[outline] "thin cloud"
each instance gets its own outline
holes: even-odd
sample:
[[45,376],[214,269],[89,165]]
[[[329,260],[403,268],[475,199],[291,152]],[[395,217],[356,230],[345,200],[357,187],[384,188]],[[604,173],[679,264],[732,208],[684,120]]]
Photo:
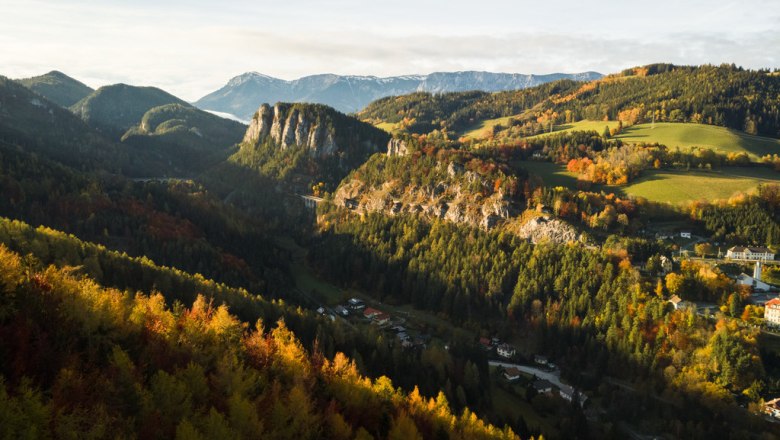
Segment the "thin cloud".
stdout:
[[[0,0],[4,4],[0,20],[0,74],[15,77],[31,76],[57,68],[95,87],[117,82],[158,86],[191,101],[223,85],[230,77],[251,70],[287,79],[318,73],[359,74],[382,76],[457,70],[482,70],[527,73],[577,72],[592,70],[608,73],[649,62],[671,62],[680,64],[733,63],[751,68],[778,67],[780,7],[776,2],[687,2],[678,5],[679,12],[667,17],[669,8],[680,2],[660,0],[651,6],[606,5],[607,10],[596,13],[572,0],[572,16],[562,16],[552,9],[533,3],[523,4],[507,0],[485,6],[486,20],[477,20],[465,5],[455,1],[449,8],[429,2],[403,0],[379,17],[357,1],[339,0],[326,6],[314,1],[299,3],[298,7],[245,1],[232,2],[218,7],[204,0],[157,3],[147,0],[106,2],[94,0],[62,3],[43,1]],[[687,9],[710,11],[698,15],[696,20],[687,19]],[[616,20],[610,10],[617,7],[626,19]],[[416,5],[415,14],[408,14],[408,9]]]

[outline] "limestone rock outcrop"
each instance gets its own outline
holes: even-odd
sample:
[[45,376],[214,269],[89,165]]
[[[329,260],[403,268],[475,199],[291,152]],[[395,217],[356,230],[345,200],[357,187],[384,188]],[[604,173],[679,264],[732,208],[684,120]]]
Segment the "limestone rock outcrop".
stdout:
[[333,127],[328,127],[318,116],[311,112],[306,112],[294,107],[290,109],[288,105],[276,104],[273,108],[263,103],[255,114],[243,139],[244,145],[255,146],[269,137],[283,150],[294,146],[305,147],[313,157],[326,157],[334,155],[339,149]]

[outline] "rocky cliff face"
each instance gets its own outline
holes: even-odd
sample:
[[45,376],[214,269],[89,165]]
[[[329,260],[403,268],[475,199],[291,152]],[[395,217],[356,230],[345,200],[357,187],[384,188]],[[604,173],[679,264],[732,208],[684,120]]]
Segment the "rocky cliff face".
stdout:
[[585,240],[582,234],[569,224],[562,220],[554,218],[548,215],[540,215],[532,218],[522,225],[516,232],[520,236],[529,240],[533,243],[538,243],[544,241],[549,241],[557,243],[580,242]]
[[[443,178],[434,184],[405,186],[398,180],[390,180],[379,186],[370,186],[357,179],[352,179],[342,184],[335,193],[334,199],[336,204],[355,210],[367,212],[382,212],[389,215],[396,215],[400,213],[412,213],[431,219],[436,218],[486,229],[494,228],[503,221],[517,215],[520,211],[519,206],[500,190],[486,197],[482,193],[469,190],[469,186],[489,186],[489,182],[481,182],[482,178],[476,173],[467,170],[455,163],[439,163],[435,172]],[[406,150],[399,144],[392,141],[388,147],[388,156],[393,151]]]
[[398,139],[393,138],[388,142],[387,151],[387,156],[403,156],[408,154],[409,150],[406,141]]
[[328,157],[333,155],[339,148],[335,140],[335,135],[332,127],[325,127],[325,123],[315,115],[294,107],[291,109],[286,105],[278,103],[272,108],[267,104],[263,104],[258,110],[252,120],[243,140],[244,145],[255,146],[269,136],[282,150],[295,146],[306,148],[312,156],[321,157]]

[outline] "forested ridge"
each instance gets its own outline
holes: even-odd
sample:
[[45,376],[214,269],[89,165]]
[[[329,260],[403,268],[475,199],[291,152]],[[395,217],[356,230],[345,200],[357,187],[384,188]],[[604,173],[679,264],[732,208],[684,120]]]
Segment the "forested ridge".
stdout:
[[[425,222],[408,215],[390,218],[377,214],[367,214],[364,219],[338,209],[323,213],[327,225],[312,257],[314,264],[335,281],[370,291],[387,301],[409,302],[420,308],[443,314],[469,328],[508,327],[530,338],[543,352],[555,355],[565,372],[577,383],[607,376],[640,381],[687,411],[676,416],[676,421],[662,420],[663,410],[644,411],[644,417],[658,428],[691,438],[716,434],[724,427],[710,424],[712,417],[729,424],[732,436],[748,435],[747,413],[734,413],[735,404],[746,397],[756,402],[768,383],[756,343],[756,331],[744,325],[740,290],[720,272],[694,264],[683,267],[683,275],[669,274],[663,282],[641,275],[630,262],[629,249],[645,258],[657,258],[658,248],[640,246],[615,240],[596,252],[579,246],[531,245],[505,233],[484,231],[442,221]],[[664,298],[673,294],[690,299],[736,304],[718,317],[716,326],[693,311],[673,311]],[[609,411],[617,420],[640,408],[613,400]]]
[[[718,263],[684,256],[686,246],[712,258],[716,244],[780,245],[780,187],[770,182],[723,200],[701,200],[672,205],[605,190],[626,185],[652,171],[776,166],[777,158],[699,148],[682,149],[651,143],[622,142],[619,134],[630,125],[649,121],[712,124],[769,136],[779,135],[777,75],[727,65],[691,67],[660,64],[635,68],[588,83],[561,81],[515,92],[418,93],[376,101],[357,116],[393,129],[393,135],[321,105],[279,104],[279,119],[262,106],[241,143],[242,126],[204,113],[160,90],[119,85],[101,89],[82,101],[84,121],[15,82],[0,78],[0,430],[7,437],[82,438],[531,438],[621,438],[638,433],[679,438],[773,438],[780,433],[762,418],[765,401],[780,393],[780,356],[762,331],[763,310],[732,277],[753,267],[739,262]],[[560,376],[552,392],[537,391],[531,373],[513,382],[495,359]],[[549,186],[532,171],[535,161],[550,161],[576,175],[574,186]],[[584,119],[610,122],[604,130],[535,134]],[[535,239],[521,233],[527,225],[563,225],[559,236]],[[387,318],[384,324],[357,309],[338,311],[355,297]],[[477,122],[503,117],[486,137],[465,135]],[[518,350],[505,360],[495,348],[505,342]],[[696,242],[676,239],[682,230],[694,232]],[[555,365],[539,365],[538,355]]]
[[659,64],[639,67],[587,83],[564,80],[518,91],[490,93],[466,92],[434,95],[425,93],[385,98],[375,101],[358,114],[365,120],[398,123],[409,132],[426,133],[435,129],[444,129],[459,133],[479,120],[518,115],[520,119],[553,121],[559,123],[583,120],[625,120],[632,124],[651,121],[692,122],[724,126],[755,134],[780,137],[780,77],[767,71],[746,70],[732,65],[679,66]]
[[266,324],[260,319],[251,328],[231,315],[227,306],[218,306],[200,295],[186,308],[180,301],[170,309],[161,294],[110,290],[89,279],[73,275],[71,270],[52,267],[37,269],[0,244],[0,352],[3,356],[0,383],[0,423],[5,437],[68,438],[236,438],[381,438],[402,439],[444,436],[451,438],[515,438],[514,433],[484,424],[467,410],[456,417],[441,394],[435,399],[425,399],[415,390],[409,395],[399,392],[385,376],[372,381],[358,374],[355,364],[339,352],[331,359],[305,349],[283,321]]

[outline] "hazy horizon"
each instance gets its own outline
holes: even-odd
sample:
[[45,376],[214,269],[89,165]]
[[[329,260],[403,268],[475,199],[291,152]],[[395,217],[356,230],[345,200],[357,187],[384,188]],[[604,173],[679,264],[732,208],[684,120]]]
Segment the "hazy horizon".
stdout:
[[191,102],[215,90],[237,75],[252,71],[287,80],[322,73],[382,77],[467,70],[531,74],[598,72],[608,74],[633,66],[657,62],[694,65],[732,63],[751,69],[780,67],[776,48],[780,43],[780,3],[764,0],[741,2],[675,2],[660,0],[649,6],[608,1],[595,5],[566,0],[552,8],[532,2],[493,1],[476,6],[467,2],[416,2],[401,0],[390,5],[342,0],[322,4],[309,0],[300,1],[296,5],[264,4],[242,0],[213,5],[204,0],[155,2],[120,0],[116,1],[80,0],[66,5],[50,0],[0,0],[0,74],[14,78],[31,77],[57,69],[93,87],[119,82],[160,87]]

